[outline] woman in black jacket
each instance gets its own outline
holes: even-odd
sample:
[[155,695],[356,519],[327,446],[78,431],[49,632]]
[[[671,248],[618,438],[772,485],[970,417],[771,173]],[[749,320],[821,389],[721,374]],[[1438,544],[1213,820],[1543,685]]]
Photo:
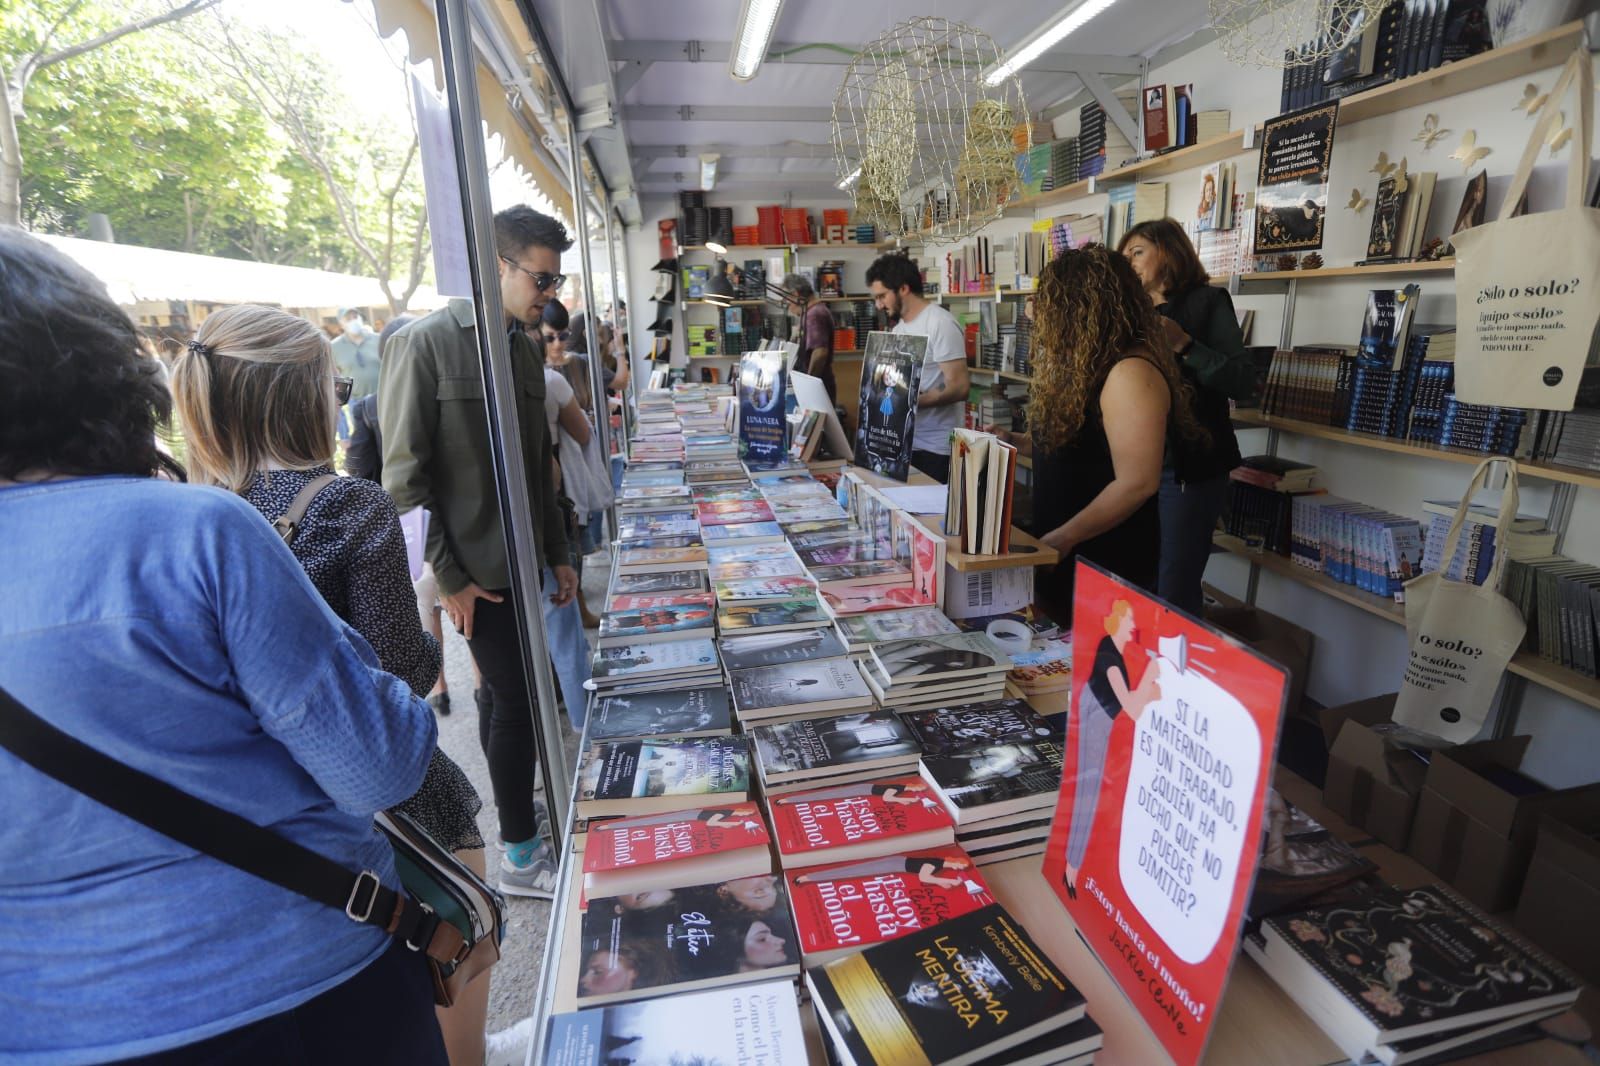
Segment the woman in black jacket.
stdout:
[[1162,317],[1185,380],[1194,388],[1194,414],[1209,433],[1209,441],[1196,442],[1170,437],[1159,496],[1161,542],[1157,592],[1163,599],[1197,616],[1202,606],[1201,580],[1212,545],[1212,535],[1227,500],[1229,472],[1242,461],[1231,421],[1229,400],[1247,400],[1254,391],[1256,374],[1248,355],[1228,291],[1213,286],[1182,226],[1168,217],[1135,225],[1118,243]]

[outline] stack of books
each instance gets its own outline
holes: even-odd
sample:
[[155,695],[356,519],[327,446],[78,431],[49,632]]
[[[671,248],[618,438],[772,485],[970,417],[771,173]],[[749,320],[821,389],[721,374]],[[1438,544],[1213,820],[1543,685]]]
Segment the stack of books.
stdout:
[[1559,554],[1537,558],[1508,561],[1503,592],[1518,607],[1527,623],[1522,649],[1591,678],[1600,676],[1600,655],[1597,651],[1595,594],[1600,588],[1600,569]]
[[1414,519],[1332,495],[1312,495],[1294,499],[1290,545],[1287,553],[1293,560],[1332,579],[1402,603],[1404,583],[1422,573],[1423,541],[1421,524]]
[[883,710],[825,718],[809,719],[754,727],[750,733],[764,795],[770,796],[913,773],[921,752],[909,729],[893,714]]
[[927,929],[994,903],[994,897],[969,855],[953,844],[882,858],[788,871],[785,878],[793,910],[803,964],[809,968],[857,953],[868,947]]
[[592,740],[649,739],[667,737],[727,736],[732,733],[731,707],[727,691],[719,685],[677,689],[662,688],[650,691],[613,693],[596,699],[588,717],[586,736]]
[[747,726],[780,721],[847,714],[876,707],[872,692],[856,664],[848,658],[842,657],[728,671],[735,712],[740,722]]
[[1447,535],[1457,508],[1456,501],[1430,499],[1422,504],[1426,519],[1426,530],[1421,567],[1424,572],[1442,571],[1451,579],[1481,585],[1491,571],[1498,551],[1506,550],[1508,560],[1531,560],[1551,555],[1555,551],[1556,535],[1544,527],[1544,519],[1531,515],[1518,515],[1513,520],[1504,545],[1496,543],[1498,509],[1476,504],[1469,507],[1462,532],[1454,556],[1446,563],[1443,556]]
[[579,755],[575,791],[575,811],[580,818],[614,815],[637,815],[679,810],[698,805],[742,805],[749,800],[749,767],[747,739],[739,736],[710,736],[706,737],[591,742]]
[[709,592],[675,594],[614,594],[608,598],[598,631],[598,647],[602,648],[672,641],[706,640],[714,636],[713,623],[716,602]]
[[785,871],[906,855],[954,844],[954,821],[925,781],[914,774],[767,797],[769,819],[780,862]]
[[1312,483],[1319,472],[1315,466],[1293,462],[1279,457],[1262,455],[1249,457],[1230,474],[1228,498],[1224,513],[1224,530],[1255,548],[1289,555],[1292,529],[1292,510],[1296,497],[1315,492]]
[[770,837],[757,804],[748,802],[726,806],[711,806],[638,817],[620,818],[593,825],[585,836],[583,864],[585,893],[590,897],[635,896],[772,873]]
[[[1102,1044],[1101,1031],[1085,1013],[1086,1000],[1000,904],[992,904],[939,924],[806,970],[805,979],[834,1058],[847,1066],[864,1066],[881,1061],[872,1051],[893,1035],[910,1060],[935,1066],[966,1066],[981,1063],[1085,1063]],[[962,1002],[987,1004],[986,1010],[929,1009],[956,998]]]
[[[1098,102],[1091,102],[1080,107],[1080,127],[1078,139],[1079,161],[1077,180],[1082,180],[1116,170],[1135,156],[1134,146],[1122,134],[1116,125],[1108,120],[1105,112]],[[1118,92],[1118,99],[1131,109],[1139,106],[1140,90]]]
[[1055,740],[1031,740],[959,749],[937,754],[925,752],[921,761],[920,776],[931,786],[957,824],[957,841],[981,864],[1042,853],[1061,780],[1063,762],[1061,744]]
[[1007,674],[1012,667],[1012,658],[982,632],[969,632],[949,635],[919,637],[873,644],[861,663],[866,681],[882,705],[901,711],[992,699],[1002,695]]
[[1373,1060],[1389,1064],[1470,1054],[1480,1043],[1561,1012],[1575,1002],[1580,989],[1576,978],[1507,928],[1441,886],[1431,885],[1406,891],[1385,886],[1346,902],[1267,917],[1244,941],[1244,949],[1354,1062]]
[[716,624],[723,635],[746,634],[780,634],[788,631],[811,629],[827,625],[829,618],[823,607],[811,577],[786,576],[732,579],[716,582]]

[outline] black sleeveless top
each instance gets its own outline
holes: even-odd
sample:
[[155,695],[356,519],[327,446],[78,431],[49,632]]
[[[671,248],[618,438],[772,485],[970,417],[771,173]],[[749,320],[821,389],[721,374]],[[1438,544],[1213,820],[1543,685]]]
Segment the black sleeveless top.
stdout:
[[[1101,381],[1088,403],[1082,427],[1073,440],[1055,449],[1034,449],[1033,521],[1029,531],[1039,538],[1067,521],[1090,503],[1114,478],[1114,467],[1100,411]],[[1077,546],[1073,554],[1063,558],[1053,572],[1039,571],[1035,597],[1058,612],[1071,611],[1075,561],[1080,555],[1141,588],[1155,589],[1160,548],[1160,531],[1157,495],[1153,495],[1119,525]],[[1056,619],[1070,624],[1070,613]]]

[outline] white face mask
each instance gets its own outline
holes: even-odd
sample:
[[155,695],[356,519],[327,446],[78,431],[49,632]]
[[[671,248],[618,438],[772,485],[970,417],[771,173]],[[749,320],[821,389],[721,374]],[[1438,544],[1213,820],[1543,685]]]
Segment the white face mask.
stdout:
[[344,333],[348,336],[354,338],[360,336],[364,330],[363,323],[358,319],[352,319],[345,322],[343,326]]

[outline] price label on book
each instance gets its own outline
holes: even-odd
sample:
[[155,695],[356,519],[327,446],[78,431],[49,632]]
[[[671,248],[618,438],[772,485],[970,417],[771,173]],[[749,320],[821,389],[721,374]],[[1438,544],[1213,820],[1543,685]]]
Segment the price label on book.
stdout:
[[1062,784],[1042,871],[1085,938],[1176,1063],[1185,1066],[1200,1060],[1239,943],[1245,906],[1261,852],[1261,823],[1287,684],[1286,672],[1240,644],[1082,560],[1076,573],[1071,710]]

